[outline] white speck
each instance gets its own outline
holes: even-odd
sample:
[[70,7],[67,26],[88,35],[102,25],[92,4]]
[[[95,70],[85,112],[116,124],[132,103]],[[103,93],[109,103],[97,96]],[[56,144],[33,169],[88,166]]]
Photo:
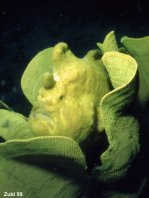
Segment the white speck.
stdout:
[[60,75],[59,77],[55,72],[54,76],[54,80],[57,81],[61,80],[60,79]]

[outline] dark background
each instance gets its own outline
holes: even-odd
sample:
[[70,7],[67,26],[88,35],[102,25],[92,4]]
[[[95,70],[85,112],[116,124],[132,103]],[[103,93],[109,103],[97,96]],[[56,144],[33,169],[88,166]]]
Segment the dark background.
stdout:
[[28,63],[36,53],[61,41],[67,42],[76,55],[83,56],[89,49],[96,48],[96,41],[103,41],[104,37],[110,31],[114,29],[119,42],[119,40],[122,36],[127,35],[133,37],[139,37],[149,35],[149,4],[147,0],[110,0],[112,1],[104,0],[69,1],[59,0],[60,1],[52,0],[46,1],[42,0],[20,1],[15,0],[11,1],[5,0],[0,1],[0,98],[15,110],[23,113],[28,114],[30,107],[22,93],[20,86],[20,78],[25,68]]
[[[96,42],[102,42],[106,34],[114,29],[119,43],[121,37],[125,35],[132,37],[141,37],[149,35],[149,0],[110,0],[112,1],[105,0],[67,1],[62,0],[48,1],[40,0],[22,1],[12,0],[14,1],[2,0],[0,3],[0,99],[6,103],[16,111],[28,115],[31,106],[24,96],[20,86],[20,80],[24,70],[31,59],[40,51],[48,47],[52,46],[61,41],[67,42],[74,53],[80,57],[82,57],[88,50],[96,48]],[[148,194],[141,197],[144,198],[148,198]]]

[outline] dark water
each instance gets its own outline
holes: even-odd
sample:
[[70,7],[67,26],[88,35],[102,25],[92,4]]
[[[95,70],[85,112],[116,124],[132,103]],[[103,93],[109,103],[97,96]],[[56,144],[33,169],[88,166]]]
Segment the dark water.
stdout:
[[[140,37],[149,35],[149,2],[146,0],[116,0],[110,1],[106,0],[101,1],[96,0],[76,1],[66,1],[62,0],[56,1],[41,1],[37,0],[25,1],[15,1],[17,0],[10,1],[6,0],[0,2],[0,99],[4,101],[16,111],[21,112],[27,115],[31,107],[30,105],[23,95],[20,86],[20,82],[21,76],[25,68],[28,63],[36,53],[61,41],[67,42],[75,54],[81,57],[89,50],[96,48],[96,42],[102,41],[107,33],[112,30],[115,30],[118,41],[122,36],[127,35],[131,37]],[[140,198],[148,198],[147,192]]]

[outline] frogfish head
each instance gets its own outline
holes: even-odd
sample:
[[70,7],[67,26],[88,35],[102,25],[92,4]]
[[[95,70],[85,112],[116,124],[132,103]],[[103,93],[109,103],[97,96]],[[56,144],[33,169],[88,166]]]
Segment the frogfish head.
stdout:
[[39,91],[36,103],[33,108],[30,114],[29,119],[29,123],[32,130],[37,136],[66,136],[72,138],[77,142],[80,143],[87,139],[92,131],[96,127],[97,123],[97,109],[103,96],[109,91],[109,83],[108,79],[107,74],[103,68],[102,64],[99,65],[87,59],[87,56],[83,58],[78,58],[72,53],[67,44],[63,43],[59,43],[54,47],[53,52],[53,69],[51,73],[47,72],[43,77],[43,87]]

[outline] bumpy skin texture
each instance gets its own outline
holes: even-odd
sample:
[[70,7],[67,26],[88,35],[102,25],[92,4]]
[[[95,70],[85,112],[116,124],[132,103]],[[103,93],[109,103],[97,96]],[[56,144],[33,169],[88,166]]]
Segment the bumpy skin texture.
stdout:
[[93,129],[98,127],[98,120],[97,111],[101,99],[109,90],[109,84],[107,75],[102,65],[92,64],[87,57],[82,58],[78,58],[73,54],[65,43],[59,43],[54,47],[53,52],[53,73],[47,73],[44,75],[43,86],[40,90],[38,95],[36,104],[33,108],[29,118],[29,122],[32,130],[37,136],[42,135],[54,135],[71,137],[72,138],[79,143],[83,142],[84,140],[88,138]]

